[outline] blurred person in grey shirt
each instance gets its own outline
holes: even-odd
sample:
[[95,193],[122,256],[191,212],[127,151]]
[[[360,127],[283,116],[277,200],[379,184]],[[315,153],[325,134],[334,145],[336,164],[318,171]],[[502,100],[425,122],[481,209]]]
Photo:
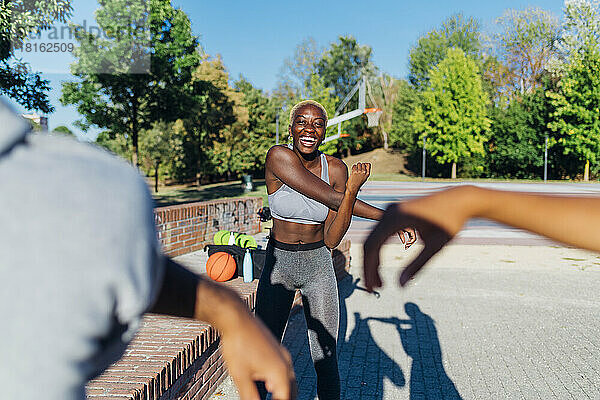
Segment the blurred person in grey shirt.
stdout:
[[86,382],[120,358],[136,331],[144,313],[148,311],[203,320],[212,324],[222,333],[223,355],[242,398],[258,398],[253,380],[264,380],[279,400],[293,398],[295,391],[294,373],[287,352],[253,316],[234,292],[188,271],[162,254],[156,237],[152,201],[144,180],[130,165],[105,151],[68,137],[30,133],[29,124],[19,117],[0,99],[0,285],[0,386],[6,399],[84,399]]

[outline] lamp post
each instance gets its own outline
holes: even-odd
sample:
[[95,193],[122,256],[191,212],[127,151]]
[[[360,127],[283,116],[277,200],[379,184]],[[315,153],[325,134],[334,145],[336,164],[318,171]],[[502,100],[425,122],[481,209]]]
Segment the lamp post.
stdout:
[[545,138],[545,142],[544,161],[544,183],[548,182],[547,181],[547,172],[548,154],[548,135],[546,135]]
[[423,142],[422,161],[422,178],[423,182],[425,180],[426,162],[426,136],[427,135],[423,136]]

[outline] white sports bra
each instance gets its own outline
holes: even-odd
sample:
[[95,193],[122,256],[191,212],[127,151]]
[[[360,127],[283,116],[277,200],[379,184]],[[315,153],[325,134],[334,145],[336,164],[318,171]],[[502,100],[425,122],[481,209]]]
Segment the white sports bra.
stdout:
[[[268,196],[268,201],[272,217],[278,219],[290,222],[305,224],[319,224],[325,221],[329,211],[328,207],[296,191],[283,183],[280,188]],[[321,167],[321,179],[329,184],[328,164],[325,156],[322,152],[320,155]]]

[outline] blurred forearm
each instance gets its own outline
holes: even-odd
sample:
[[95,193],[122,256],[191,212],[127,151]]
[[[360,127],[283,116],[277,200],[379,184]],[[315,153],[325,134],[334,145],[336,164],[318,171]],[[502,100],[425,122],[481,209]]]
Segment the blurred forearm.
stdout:
[[567,244],[595,251],[600,251],[600,198],[556,196],[545,194],[534,194],[499,191],[480,188],[475,188],[477,202],[473,211],[473,216],[485,218],[533,232]]

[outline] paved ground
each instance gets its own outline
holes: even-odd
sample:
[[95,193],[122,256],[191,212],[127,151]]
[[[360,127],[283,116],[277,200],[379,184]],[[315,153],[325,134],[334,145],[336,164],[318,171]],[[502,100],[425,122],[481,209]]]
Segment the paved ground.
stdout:
[[[484,237],[486,241],[458,240],[442,251],[407,289],[398,289],[395,283],[399,269],[418,253],[418,246],[405,252],[397,243],[384,247],[382,273],[386,283],[378,298],[361,290],[360,238],[367,222],[355,221],[349,235],[353,236],[351,276],[340,283],[341,311],[339,353],[343,398],[376,400],[429,399],[600,399],[600,300],[597,295],[600,284],[600,258],[597,254],[558,246],[518,231],[480,221],[469,225],[464,233],[466,239]],[[284,341],[293,357],[302,400],[315,398],[315,377],[308,351],[303,314],[297,312],[289,321]],[[580,194],[599,191],[596,185],[531,185],[526,187],[506,185],[507,190],[542,189],[556,193]],[[380,196],[369,200],[380,204],[389,201],[390,187],[377,183],[362,193],[375,196],[376,190],[381,190]],[[238,399],[235,389],[228,379],[211,399]],[[427,191],[433,188],[405,187],[406,191]]]

